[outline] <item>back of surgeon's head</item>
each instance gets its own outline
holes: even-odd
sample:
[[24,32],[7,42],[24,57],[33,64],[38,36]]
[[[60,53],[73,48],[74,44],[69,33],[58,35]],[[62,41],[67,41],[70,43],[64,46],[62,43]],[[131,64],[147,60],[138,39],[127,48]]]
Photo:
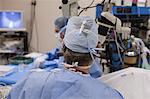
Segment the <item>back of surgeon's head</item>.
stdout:
[[87,16],[75,16],[70,18],[67,24],[65,37],[64,38],[64,54],[65,62],[71,65],[72,65],[72,63],[78,62],[78,66],[90,65],[92,62],[92,60],[89,49],[91,49],[96,48],[96,47],[98,43],[98,31],[97,26],[94,20]]

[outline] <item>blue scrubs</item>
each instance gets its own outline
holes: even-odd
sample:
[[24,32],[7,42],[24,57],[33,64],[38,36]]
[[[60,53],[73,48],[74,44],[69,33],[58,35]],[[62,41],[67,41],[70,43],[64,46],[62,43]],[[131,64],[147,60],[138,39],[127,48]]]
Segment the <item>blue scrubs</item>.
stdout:
[[14,86],[13,87],[7,99],[123,99],[123,98],[119,92],[109,87],[103,83],[98,80],[93,78],[89,76],[84,76],[71,71],[66,70],[62,69],[56,70],[55,69],[50,72],[43,71],[39,72],[30,72],[25,78],[20,81]]

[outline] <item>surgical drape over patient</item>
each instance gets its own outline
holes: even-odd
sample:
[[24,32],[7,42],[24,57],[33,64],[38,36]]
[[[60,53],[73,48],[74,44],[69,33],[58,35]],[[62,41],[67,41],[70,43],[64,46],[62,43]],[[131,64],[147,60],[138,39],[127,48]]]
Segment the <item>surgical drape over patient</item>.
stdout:
[[42,72],[32,72],[22,80],[13,87],[8,99],[123,99],[121,95],[115,90],[114,90],[103,83],[93,78],[85,76],[83,76],[74,72],[69,71],[65,70],[54,70],[50,72],[40,71]]

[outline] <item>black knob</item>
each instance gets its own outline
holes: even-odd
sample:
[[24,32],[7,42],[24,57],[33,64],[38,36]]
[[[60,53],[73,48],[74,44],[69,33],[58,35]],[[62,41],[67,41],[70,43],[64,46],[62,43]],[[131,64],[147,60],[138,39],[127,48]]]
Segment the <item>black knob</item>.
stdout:
[[31,5],[36,6],[36,2],[37,4],[36,0],[34,1],[33,2],[32,0]]
[[59,6],[59,9],[62,9],[62,6]]
[[78,10],[79,9],[82,7],[78,6]]
[[68,0],[62,0],[63,5],[64,4],[67,4],[68,2]]

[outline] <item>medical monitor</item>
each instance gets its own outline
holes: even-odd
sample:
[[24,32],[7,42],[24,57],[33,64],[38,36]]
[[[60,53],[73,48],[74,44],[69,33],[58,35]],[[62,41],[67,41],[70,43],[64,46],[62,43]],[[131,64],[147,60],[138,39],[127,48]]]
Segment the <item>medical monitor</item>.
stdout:
[[0,11],[0,31],[25,31],[23,19],[23,13],[20,11]]

